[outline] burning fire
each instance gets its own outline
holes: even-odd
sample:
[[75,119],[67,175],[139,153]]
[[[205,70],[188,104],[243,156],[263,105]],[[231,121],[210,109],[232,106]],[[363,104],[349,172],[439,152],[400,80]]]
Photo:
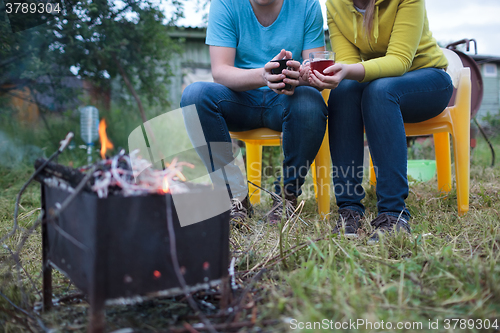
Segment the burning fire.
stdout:
[[162,177],[162,184],[158,191],[160,194],[164,194],[169,193],[170,189],[169,183],[172,179],[172,173],[176,176],[178,180],[185,181],[186,181],[186,179],[179,169],[176,168],[177,164],[181,165],[185,165],[192,168],[195,167],[188,163],[178,163],[177,162],[177,158],[174,158],[170,164],[169,163],[165,163],[166,167],[167,167],[165,171],[163,171],[168,173]]
[[100,153],[102,159],[105,159],[106,155],[105,155],[107,150],[109,149],[113,149],[115,147],[112,143],[108,138],[106,132],[106,123],[104,118],[100,122],[98,132],[99,130],[99,136],[101,144],[101,148]]
[[169,177],[165,176],[164,175],[162,183],[162,187],[160,191],[163,194],[165,194],[169,192],[169,185],[168,178]]

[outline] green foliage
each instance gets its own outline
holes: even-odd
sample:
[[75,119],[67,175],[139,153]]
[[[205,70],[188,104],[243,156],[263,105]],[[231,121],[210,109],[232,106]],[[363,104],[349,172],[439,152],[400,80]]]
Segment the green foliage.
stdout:
[[485,125],[487,131],[494,136],[498,136],[499,133],[500,135],[500,109],[499,111],[493,114],[488,111],[486,115],[481,120],[482,123],[486,123],[486,127]]
[[435,157],[434,147],[432,137],[429,137],[424,139],[418,138],[420,139],[410,138],[410,144],[408,148],[408,159],[434,159]]
[[166,86],[170,72],[168,62],[179,48],[168,36],[167,32],[168,26],[165,22],[166,18],[155,3],[148,1],[137,1],[127,0],[120,6],[113,2],[105,0],[99,1],[82,1],[75,4],[63,19],[58,20],[54,28],[58,37],[54,51],[58,60],[66,67],[75,66],[77,71],[77,75],[90,81],[103,90],[109,89],[111,80],[119,76],[121,67],[141,96],[146,96],[151,104],[153,101],[165,104]]
[[[175,10],[169,22],[156,2],[127,0],[118,3],[108,0],[71,2],[63,0],[62,13],[46,23],[24,31],[12,33],[7,20],[0,19],[0,85],[7,83],[16,83],[29,84],[32,89],[40,92],[49,91],[61,101],[73,98],[79,92],[69,88],[64,77],[73,76],[71,69],[78,77],[92,83],[93,87],[104,94],[109,94],[113,80],[118,78],[131,81],[126,93],[133,94],[132,90],[151,105],[156,104],[168,106],[167,95],[168,78],[171,74],[169,62],[175,54],[181,52],[180,46],[169,38],[168,31],[184,9],[178,0],[168,0]],[[13,89],[12,85],[3,85],[4,90]],[[121,84],[123,90],[127,85]],[[41,83],[39,77],[44,77]]]
[[262,153],[262,162],[263,172],[262,176],[263,182],[264,187],[271,188],[272,184],[282,175],[282,163],[283,159],[282,152],[282,148],[279,146],[264,146]]
[[39,26],[34,29],[17,33],[12,32],[6,12],[2,10],[0,12],[0,86],[6,83],[20,79],[33,79],[36,75],[40,75],[39,69],[41,60],[43,60],[45,52],[52,41],[50,34],[46,25]]
[[[42,122],[35,124],[27,124],[20,122],[10,108],[0,108],[0,161],[0,167],[17,168],[25,166],[31,167],[36,158],[49,156],[59,148],[59,142],[65,137],[68,132],[72,132],[76,135],[72,141],[73,145],[60,158],[60,163],[67,164],[71,162],[74,166],[81,166],[86,164],[87,150],[79,147],[84,144],[80,135],[80,121],[79,112],[72,110],[59,114],[47,115],[46,123]],[[100,117],[105,119],[107,123],[107,133],[109,138],[113,143],[115,147],[110,153],[114,153],[123,148],[128,152],[128,136],[136,127],[141,125],[142,121],[138,113],[123,104],[113,104],[110,110],[100,110]],[[161,107],[149,108],[148,116],[161,112]],[[100,149],[100,143],[95,141],[95,148]],[[94,151],[94,158],[100,158],[97,151]]]

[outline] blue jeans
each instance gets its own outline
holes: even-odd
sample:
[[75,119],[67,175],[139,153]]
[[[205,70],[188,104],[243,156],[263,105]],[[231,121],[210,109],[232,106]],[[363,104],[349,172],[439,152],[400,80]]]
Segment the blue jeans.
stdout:
[[377,183],[376,189],[378,214],[385,213],[410,219],[410,214],[404,203],[409,191],[407,176],[407,147],[404,123],[417,123],[438,115],[445,109],[452,95],[453,88],[450,76],[442,70],[433,68],[414,70],[398,77],[381,78],[365,83],[344,79],[337,88],[331,91],[328,105],[329,113],[329,135],[331,155],[333,164],[333,177],[336,200],[339,209],[348,208],[364,214],[364,207],[361,201],[366,195],[362,186],[363,172],[364,132],[365,131],[376,173]]
[[[195,82],[184,89],[181,101],[182,108],[195,104],[205,139],[209,144],[218,142],[231,143],[229,131],[237,132],[260,128],[269,128],[273,130],[283,132],[282,144],[284,153],[283,172],[284,191],[286,195],[299,196],[308,170],[320,147],[326,130],[327,110],[325,103],[319,91],[311,87],[303,86],[295,88],[295,93],[291,96],[277,94],[270,89],[259,89],[241,92],[234,91],[220,84],[209,82]],[[210,158],[206,155],[199,153],[208,169],[214,171],[227,164],[233,159],[230,148],[209,152]],[[233,196],[240,196],[245,189],[238,186],[238,181],[227,180]],[[186,123],[189,134],[189,125]]]

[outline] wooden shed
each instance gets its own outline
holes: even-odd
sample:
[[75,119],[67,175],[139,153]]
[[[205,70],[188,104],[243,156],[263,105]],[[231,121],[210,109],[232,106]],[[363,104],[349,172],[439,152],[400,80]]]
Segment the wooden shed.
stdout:
[[179,27],[173,31],[169,32],[169,36],[173,39],[178,39],[183,45],[184,51],[179,57],[175,57],[170,63],[173,75],[170,79],[170,100],[172,104],[172,108],[176,108],[180,107],[180,101],[183,89],[188,85],[197,81],[212,81],[209,48],[205,43],[206,28],[188,27]]
[[484,122],[483,118],[489,114],[493,116],[498,116],[500,108],[500,57],[493,56],[471,55],[471,56],[479,66],[483,81],[483,87],[484,91],[483,98],[480,108],[476,116],[478,121]]

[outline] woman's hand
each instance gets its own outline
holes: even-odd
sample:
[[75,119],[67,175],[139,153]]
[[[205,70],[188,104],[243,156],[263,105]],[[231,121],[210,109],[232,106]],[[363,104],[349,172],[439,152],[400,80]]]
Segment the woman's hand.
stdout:
[[309,84],[319,89],[335,89],[339,85],[342,80],[347,79],[361,81],[364,79],[365,73],[364,67],[361,63],[353,64],[345,64],[337,63],[329,67],[324,70],[324,74],[334,73],[331,75],[324,75],[315,70],[309,74]]
[[346,76],[347,74],[347,65],[337,63],[327,68],[323,71],[326,74],[332,73],[332,75],[324,75],[316,70],[311,70],[309,76],[309,84],[314,87],[318,89],[335,89]]

